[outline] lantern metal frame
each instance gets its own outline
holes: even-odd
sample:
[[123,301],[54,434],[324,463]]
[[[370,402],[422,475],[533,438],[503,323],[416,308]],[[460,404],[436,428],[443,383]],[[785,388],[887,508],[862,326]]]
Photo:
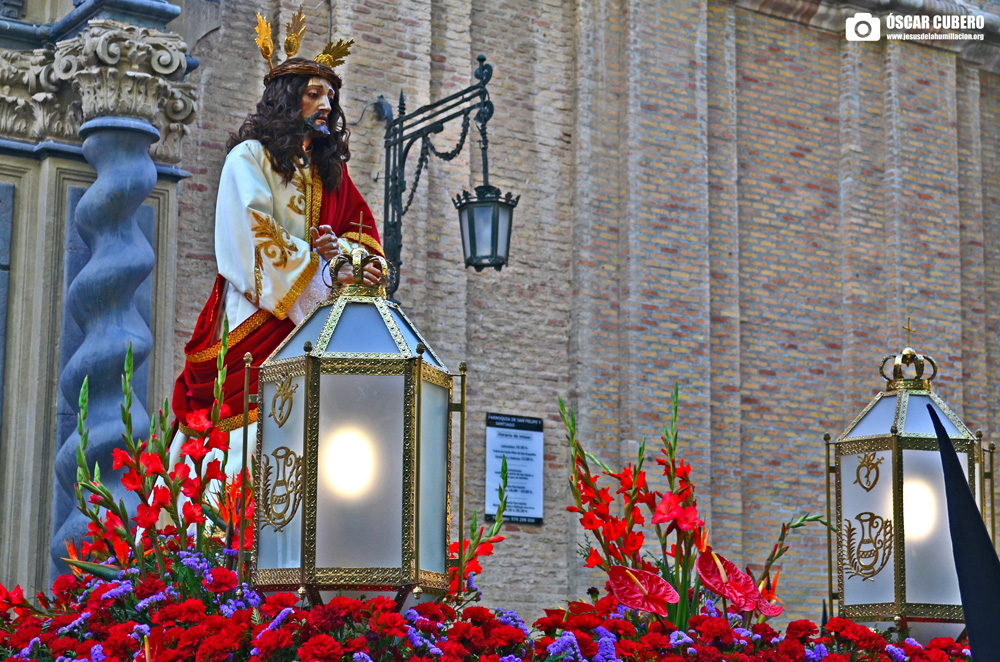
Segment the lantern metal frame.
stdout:
[[[341,286],[335,299],[319,304],[307,319],[330,309],[315,346],[307,344],[304,355],[271,360],[295,339],[296,333],[290,334],[260,367],[258,393],[263,393],[264,383],[276,383],[296,377],[304,377],[302,397],[305,401],[301,478],[292,492],[299,500],[302,538],[299,550],[299,567],[258,569],[260,532],[266,524],[260,505],[256,513],[254,544],[250,564],[254,584],[261,590],[297,590],[315,604],[320,602],[319,591],[397,591],[397,602],[414,588],[434,592],[445,592],[448,586],[448,561],[443,573],[420,569],[420,531],[421,385],[424,380],[448,390],[446,447],[447,451],[444,547],[446,556],[451,543],[452,414],[458,412],[462,418],[460,444],[464,455],[464,428],[465,402],[455,403],[455,378],[460,379],[461,393],[465,393],[464,363],[460,375],[450,373],[399,306],[385,299],[383,262],[383,280],[378,286],[354,285]],[[403,377],[403,439],[401,563],[399,567],[317,567],[317,515],[320,436],[320,377],[329,374]],[[326,351],[346,307],[351,303],[374,304],[400,353],[347,353]],[[411,329],[419,342],[415,353],[392,320],[394,311]],[[267,415],[262,413],[257,429],[256,459],[258,470],[264,466],[263,421]],[[265,504],[264,480],[256,480],[254,486],[255,503]],[[258,394],[258,406],[265,410],[276,406],[275,402],[261,401]],[[355,260],[356,277],[361,278],[362,270]],[[425,360],[425,352],[434,362]]]
[[[938,451],[936,433],[900,432],[896,423],[906,420],[910,397],[927,396],[956,428],[962,436],[951,438],[957,453],[965,453],[968,459],[967,474],[970,489],[979,501],[981,512],[993,511],[993,453],[983,448],[981,431],[973,434],[950,408],[930,387],[930,381],[936,375],[937,367],[931,358],[918,355],[908,347],[897,358],[897,367],[901,365],[900,356],[912,363],[915,358],[927,359],[934,369],[934,373],[924,380],[919,370],[916,378],[901,378],[897,369],[892,380],[882,373],[886,362],[895,357],[884,357],[880,373],[887,383],[886,390],[879,392],[833,442],[829,434],[825,435],[827,476],[826,487],[827,521],[836,523],[836,533],[827,530],[828,560],[828,596],[832,604],[836,601],[839,616],[861,622],[926,622],[960,623],[965,620],[961,605],[907,603],[906,545],[903,494],[905,475],[903,452],[907,450]],[[849,563],[844,525],[842,461],[844,457],[886,451],[890,453],[891,461],[893,536],[892,546],[893,602],[844,604],[845,569]],[[847,436],[886,396],[896,399],[890,432],[853,437]],[[984,467],[984,453],[989,453],[989,468]],[[834,555],[834,536],[836,536],[836,555]],[[831,480],[834,484],[834,491],[831,495]],[[836,592],[833,586],[836,572]],[[988,480],[991,489],[985,489]]]

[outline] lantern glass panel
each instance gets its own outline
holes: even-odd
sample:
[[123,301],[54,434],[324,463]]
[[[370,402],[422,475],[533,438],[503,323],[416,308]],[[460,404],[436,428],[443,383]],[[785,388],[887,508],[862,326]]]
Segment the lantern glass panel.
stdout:
[[[303,442],[305,390],[304,377],[300,376],[291,379],[292,394],[288,406],[288,414],[280,427],[276,421],[282,419],[282,397],[277,397],[278,383],[260,381],[262,416],[257,424],[262,426],[262,447],[263,465],[259,470],[270,467],[269,480],[271,486],[270,507],[257,515],[274,523],[262,525],[258,538],[258,569],[299,568],[301,560],[301,533],[303,510],[300,492],[298,500],[291,488],[294,484],[294,464],[303,457]],[[258,503],[258,509],[264,510],[263,504]]]
[[498,222],[497,257],[506,261],[509,251],[511,219],[513,209],[509,205],[503,204],[498,204]]
[[[902,451],[904,480],[903,493],[905,548],[906,597],[907,603],[938,604],[961,604],[951,545],[942,467],[938,451],[907,450]],[[968,461],[966,453],[958,453],[959,461],[967,473]]]
[[[396,323],[408,347],[412,352],[416,353],[417,344],[421,342],[415,332],[398,311],[390,306],[390,314],[392,318]],[[444,369],[434,358],[429,351],[423,354],[424,361],[438,368]]]
[[467,259],[472,257],[472,251],[470,243],[469,228],[469,221],[468,217],[470,208],[468,204],[459,209],[459,218],[464,254]]
[[319,441],[317,463],[316,567],[401,567],[402,559],[404,400],[404,377],[395,375],[356,375],[324,374],[320,377]]
[[329,316],[332,307],[319,310],[305,321],[304,325],[295,330],[292,336],[286,340],[284,345],[271,360],[273,361],[286,358],[302,357],[304,344],[307,340],[315,344]]
[[421,412],[420,509],[419,554],[421,569],[441,573],[445,573],[447,528],[448,454],[448,411],[449,401],[447,389],[424,380],[422,385],[420,406]]
[[475,258],[477,262],[482,262],[484,258],[488,258],[492,255],[493,247],[493,220],[494,204],[490,203],[486,204],[478,204],[473,207],[473,217],[475,237]]
[[328,345],[326,351],[330,353],[398,353],[399,349],[389,332],[383,319],[376,306],[370,304],[353,302],[346,304]]
[[953,439],[965,436],[959,431],[950,418],[946,416],[938,405],[927,395],[910,395],[907,404],[906,418],[903,428],[903,434],[919,433],[935,435],[934,428],[927,409],[927,404],[931,405],[942,423],[948,436]]
[[844,455],[840,457],[841,517],[839,524],[840,548],[846,551],[842,567],[844,592],[843,599],[845,605],[885,603],[893,602],[895,598],[894,581],[894,558],[893,535],[889,529],[893,524],[893,486],[891,451],[885,450],[854,455]]
[[895,419],[897,400],[896,395],[888,395],[881,398],[864,416],[848,434],[848,438],[876,435],[885,435],[889,434]]

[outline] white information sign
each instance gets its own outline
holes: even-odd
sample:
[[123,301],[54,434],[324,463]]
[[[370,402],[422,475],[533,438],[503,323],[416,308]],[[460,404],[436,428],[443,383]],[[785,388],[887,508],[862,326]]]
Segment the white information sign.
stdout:
[[543,466],[544,460],[543,421],[539,418],[487,413],[486,426],[486,518],[492,520],[499,504],[498,486],[501,482],[501,470],[503,458],[507,459],[508,472],[507,503],[504,519],[514,523],[542,524],[543,514]]

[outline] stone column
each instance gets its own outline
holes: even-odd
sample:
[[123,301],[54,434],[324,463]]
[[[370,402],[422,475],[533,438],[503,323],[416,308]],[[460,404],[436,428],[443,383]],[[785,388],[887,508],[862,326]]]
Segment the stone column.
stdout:
[[[120,472],[111,471],[111,450],[121,444],[121,377],[128,344],[132,345],[136,374],[143,374],[152,345],[150,321],[136,306],[135,292],[154,267],[154,252],[138,226],[136,213],[154,187],[158,176],[149,149],[161,136],[153,122],[157,117],[170,133],[183,135],[183,126],[175,121],[184,101],[184,84],[169,82],[185,73],[184,44],[175,36],[109,21],[94,21],[80,36],[57,45],[51,64],[39,71],[39,83],[70,81],[84,120],[80,129],[85,159],[97,171],[97,179],[80,200],[74,216],[77,231],[90,252],[88,260],[68,285],[62,311],[79,325],[83,338],[59,374],[59,389],[68,402],[76,403],[83,380],[89,377],[89,442],[86,455],[89,464],[100,463],[102,476],[117,500],[130,497],[119,482]],[[88,521],[75,509],[76,451],[80,438],[75,430],[57,445],[53,499],[52,576],[64,572],[65,540],[83,538]],[[143,396],[133,399],[132,420],[137,437],[150,426]],[[175,147],[164,140],[163,147]]]

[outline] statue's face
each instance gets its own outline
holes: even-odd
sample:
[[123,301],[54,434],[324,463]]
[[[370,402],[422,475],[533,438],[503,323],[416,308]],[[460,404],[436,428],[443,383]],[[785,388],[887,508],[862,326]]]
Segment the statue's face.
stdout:
[[302,95],[301,108],[302,115],[309,125],[325,133],[329,132],[326,127],[328,115],[332,107],[335,93],[331,85],[326,79],[319,77],[311,77]]

